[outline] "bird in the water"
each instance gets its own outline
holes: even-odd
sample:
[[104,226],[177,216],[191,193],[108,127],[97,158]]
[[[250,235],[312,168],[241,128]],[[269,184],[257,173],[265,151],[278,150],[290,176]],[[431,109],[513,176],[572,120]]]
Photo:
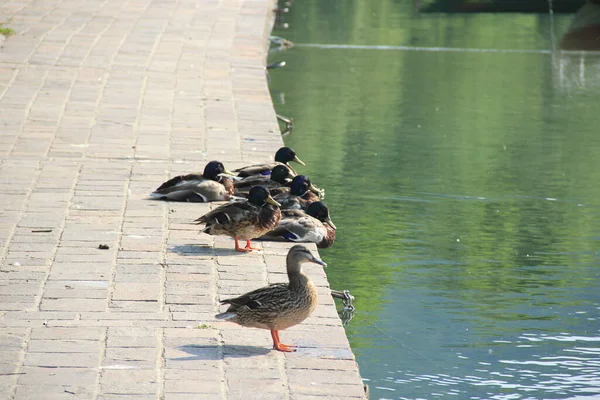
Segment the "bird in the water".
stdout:
[[309,205],[314,202],[319,201],[319,197],[315,193],[320,191],[312,184],[309,178],[303,175],[299,175],[294,177],[291,183],[289,192],[277,194],[274,199],[281,204],[281,209],[299,209],[306,210]]
[[205,202],[229,200],[234,191],[233,181],[222,175],[229,173],[221,162],[217,161],[212,161],[206,164],[203,174],[195,173],[177,176],[168,180],[158,187],[151,195],[152,198],[163,200],[190,202]]
[[[250,190],[248,200],[226,204],[220,206],[201,217],[196,220],[197,224],[205,224],[202,232],[212,235],[227,235],[233,237],[235,241],[235,249],[240,252],[247,252],[260,249],[251,247],[251,239],[261,236],[267,232],[277,227],[281,219],[280,204],[271,197],[267,189],[261,186],[255,186]],[[246,245],[244,249],[239,246],[238,240],[246,240]]]
[[[246,195],[251,188],[260,185],[270,190],[283,187],[287,189],[290,184],[292,179],[294,176],[286,165],[280,164],[282,165],[276,165],[272,170],[270,175],[264,175],[260,174],[243,178],[234,182],[235,195]],[[270,195],[274,195],[272,191]]]
[[243,326],[270,330],[273,341],[273,346],[275,350],[287,352],[295,351],[295,346],[281,343],[279,332],[300,323],[310,316],[318,304],[317,288],[310,278],[302,272],[301,264],[310,262],[326,266],[325,262],[313,256],[305,246],[295,245],[289,250],[286,261],[289,283],[278,283],[255,290],[236,298],[222,300],[220,304],[229,304],[227,311],[216,315],[216,319],[226,319]]
[[270,174],[272,169],[277,165],[283,164],[290,169],[294,176],[297,174],[293,167],[288,164],[293,161],[302,165],[306,165],[297,156],[293,149],[286,147],[282,147],[276,152],[274,160],[276,162],[270,163],[252,165],[236,169],[233,172],[237,173],[239,177],[244,177],[261,174],[266,175]]
[[334,243],[336,235],[336,227],[331,220],[328,207],[322,202],[316,201],[309,205],[306,211],[294,209],[282,210],[282,218],[278,227],[259,238],[261,240],[285,240],[295,242],[309,242],[316,243],[318,248],[325,248],[329,247]]

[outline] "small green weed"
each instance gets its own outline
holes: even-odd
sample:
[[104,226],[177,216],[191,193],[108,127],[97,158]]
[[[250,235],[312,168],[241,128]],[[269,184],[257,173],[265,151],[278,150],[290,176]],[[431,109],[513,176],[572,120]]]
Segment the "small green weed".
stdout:
[[202,324],[198,326],[197,329],[211,329],[212,327],[210,325],[206,324]]
[[10,36],[15,34],[16,33],[13,29],[6,27],[5,28],[1,22],[0,24],[0,34],[6,36]]

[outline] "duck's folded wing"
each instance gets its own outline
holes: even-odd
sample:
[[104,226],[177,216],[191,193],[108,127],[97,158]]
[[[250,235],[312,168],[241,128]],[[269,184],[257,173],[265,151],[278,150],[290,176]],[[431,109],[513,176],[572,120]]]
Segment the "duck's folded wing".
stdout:
[[278,164],[276,163],[269,164],[257,164],[244,167],[235,170],[232,172],[236,172],[238,176],[243,177],[247,177],[255,175],[270,175],[270,171]]
[[[285,212],[288,216],[287,218],[283,218],[278,227],[264,235],[259,239],[274,240],[285,240],[294,242],[311,243],[320,243],[327,233],[326,227],[318,220],[310,216],[306,215],[299,218],[290,218],[289,216],[292,212]],[[294,211],[294,214],[299,214],[303,212],[297,210],[284,210],[287,211]]]
[[176,177],[165,183],[161,187],[151,194],[151,197],[158,199],[165,199],[175,201],[200,202],[226,200],[229,196],[227,188],[220,183],[215,181],[206,179],[199,175],[188,175],[181,177]]
[[251,309],[259,309],[276,306],[280,301],[286,298],[289,294],[289,288],[288,284],[280,283],[270,284],[269,286],[254,290],[236,298],[227,299],[221,301],[221,304],[230,304],[236,308],[245,306]]
[[273,197],[275,200],[281,204],[281,210],[288,209],[298,209],[298,210],[302,209],[302,206],[305,201],[300,197],[295,195],[288,192],[289,193],[282,193],[277,195]]
[[166,193],[176,187],[184,184],[188,184],[194,182],[198,183],[199,182],[206,179],[202,174],[193,173],[186,175],[180,175],[172,178],[162,184],[156,189],[154,193],[166,192]]
[[198,224],[207,223],[217,223],[222,224],[226,221],[234,223],[249,216],[252,213],[256,211],[256,206],[254,206],[245,201],[241,201],[222,205],[218,207],[206,214],[195,220]]

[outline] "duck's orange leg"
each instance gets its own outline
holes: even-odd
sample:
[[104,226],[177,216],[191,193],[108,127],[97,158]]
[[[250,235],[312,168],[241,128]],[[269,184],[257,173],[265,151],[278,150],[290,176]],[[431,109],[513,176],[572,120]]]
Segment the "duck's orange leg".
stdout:
[[292,352],[296,351],[296,346],[284,344],[280,342],[279,331],[275,330],[271,330],[271,334],[273,341],[273,349],[280,351],[287,352]]
[[251,242],[252,241],[248,240],[247,239],[245,249],[247,249],[247,251],[258,250],[263,250],[260,248],[255,248],[251,246]]
[[241,248],[239,245],[237,236],[234,236],[235,244],[235,250],[239,252],[249,252],[253,250],[251,249],[245,248]]

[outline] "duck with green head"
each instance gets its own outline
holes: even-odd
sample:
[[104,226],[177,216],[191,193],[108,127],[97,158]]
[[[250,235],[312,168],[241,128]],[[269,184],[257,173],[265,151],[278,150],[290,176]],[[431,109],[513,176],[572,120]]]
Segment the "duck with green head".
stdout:
[[336,236],[336,227],[331,220],[328,207],[322,201],[317,201],[310,204],[305,212],[301,210],[293,209],[282,210],[282,218],[278,227],[259,238],[261,240],[286,241],[301,243],[305,243],[309,242],[316,243],[318,248],[325,248],[329,247],[334,243]]
[[168,180],[158,187],[150,196],[155,199],[188,202],[205,202],[229,200],[234,192],[234,185],[232,180],[222,175],[225,174],[232,174],[227,171],[222,163],[218,161],[212,161],[206,164],[203,174],[195,173],[177,176]]
[[318,304],[318,298],[316,286],[309,276],[302,272],[302,264],[309,262],[327,266],[325,262],[313,256],[305,246],[295,245],[289,251],[286,258],[286,266],[289,283],[278,283],[255,290],[235,298],[222,300],[220,304],[230,304],[225,312],[216,315],[216,319],[223,319],[231,321],[243,326],[270,330],[273,342],[273,349],[285,352],[295,351],[295,346],[281,343],[279,332],[300,323],[310,316]]
[[286,147],[281,147],[276,153],[274,159],[276,161],[272,163],[258,164],[248,166],[234,170],[233,172],[237,173],[239,177],[244,177],[261,174],[262,175],[269,175],[275,166],[282,164],[289,168],[294,177],[297,174],[293,167],[289,163],[293,161],[302,165],[306,165],[297,156],[293,149]]
[[289,186],[294,175],[293,175],[288,167],[282,164],[274,167],[272,170],[270,175],[263,175],[261,174],[250,176],[234,182],[235,195],[247,195],[251,188],[258,185],[262,186],[268,189],[273,196],[273,189],[276,189]]
[[[247,252],[260,249],[251,247],[251,239],[259,237],[278,226],[281,218],[280,204],[271,197],[268,190],[261,186],[255,186],[250,190],[248,200],[226,204],[220,206],[194,221],[205,226],[201,231],[211,235],[226,235],[234,238],[236,251],[243,252]],[[246,240],[246,245],[244,249],[239,246],[238,240]]]
[[309,178],[303,175],[299,175],[294,177],[290,185],[289,192],[277,194],[274,198],[277,202],[281,203],[281,209],[297,209],[306,210],[309,205],[315,201],[319,201],[319,197],[314,193],[319,191],[311,182]]

